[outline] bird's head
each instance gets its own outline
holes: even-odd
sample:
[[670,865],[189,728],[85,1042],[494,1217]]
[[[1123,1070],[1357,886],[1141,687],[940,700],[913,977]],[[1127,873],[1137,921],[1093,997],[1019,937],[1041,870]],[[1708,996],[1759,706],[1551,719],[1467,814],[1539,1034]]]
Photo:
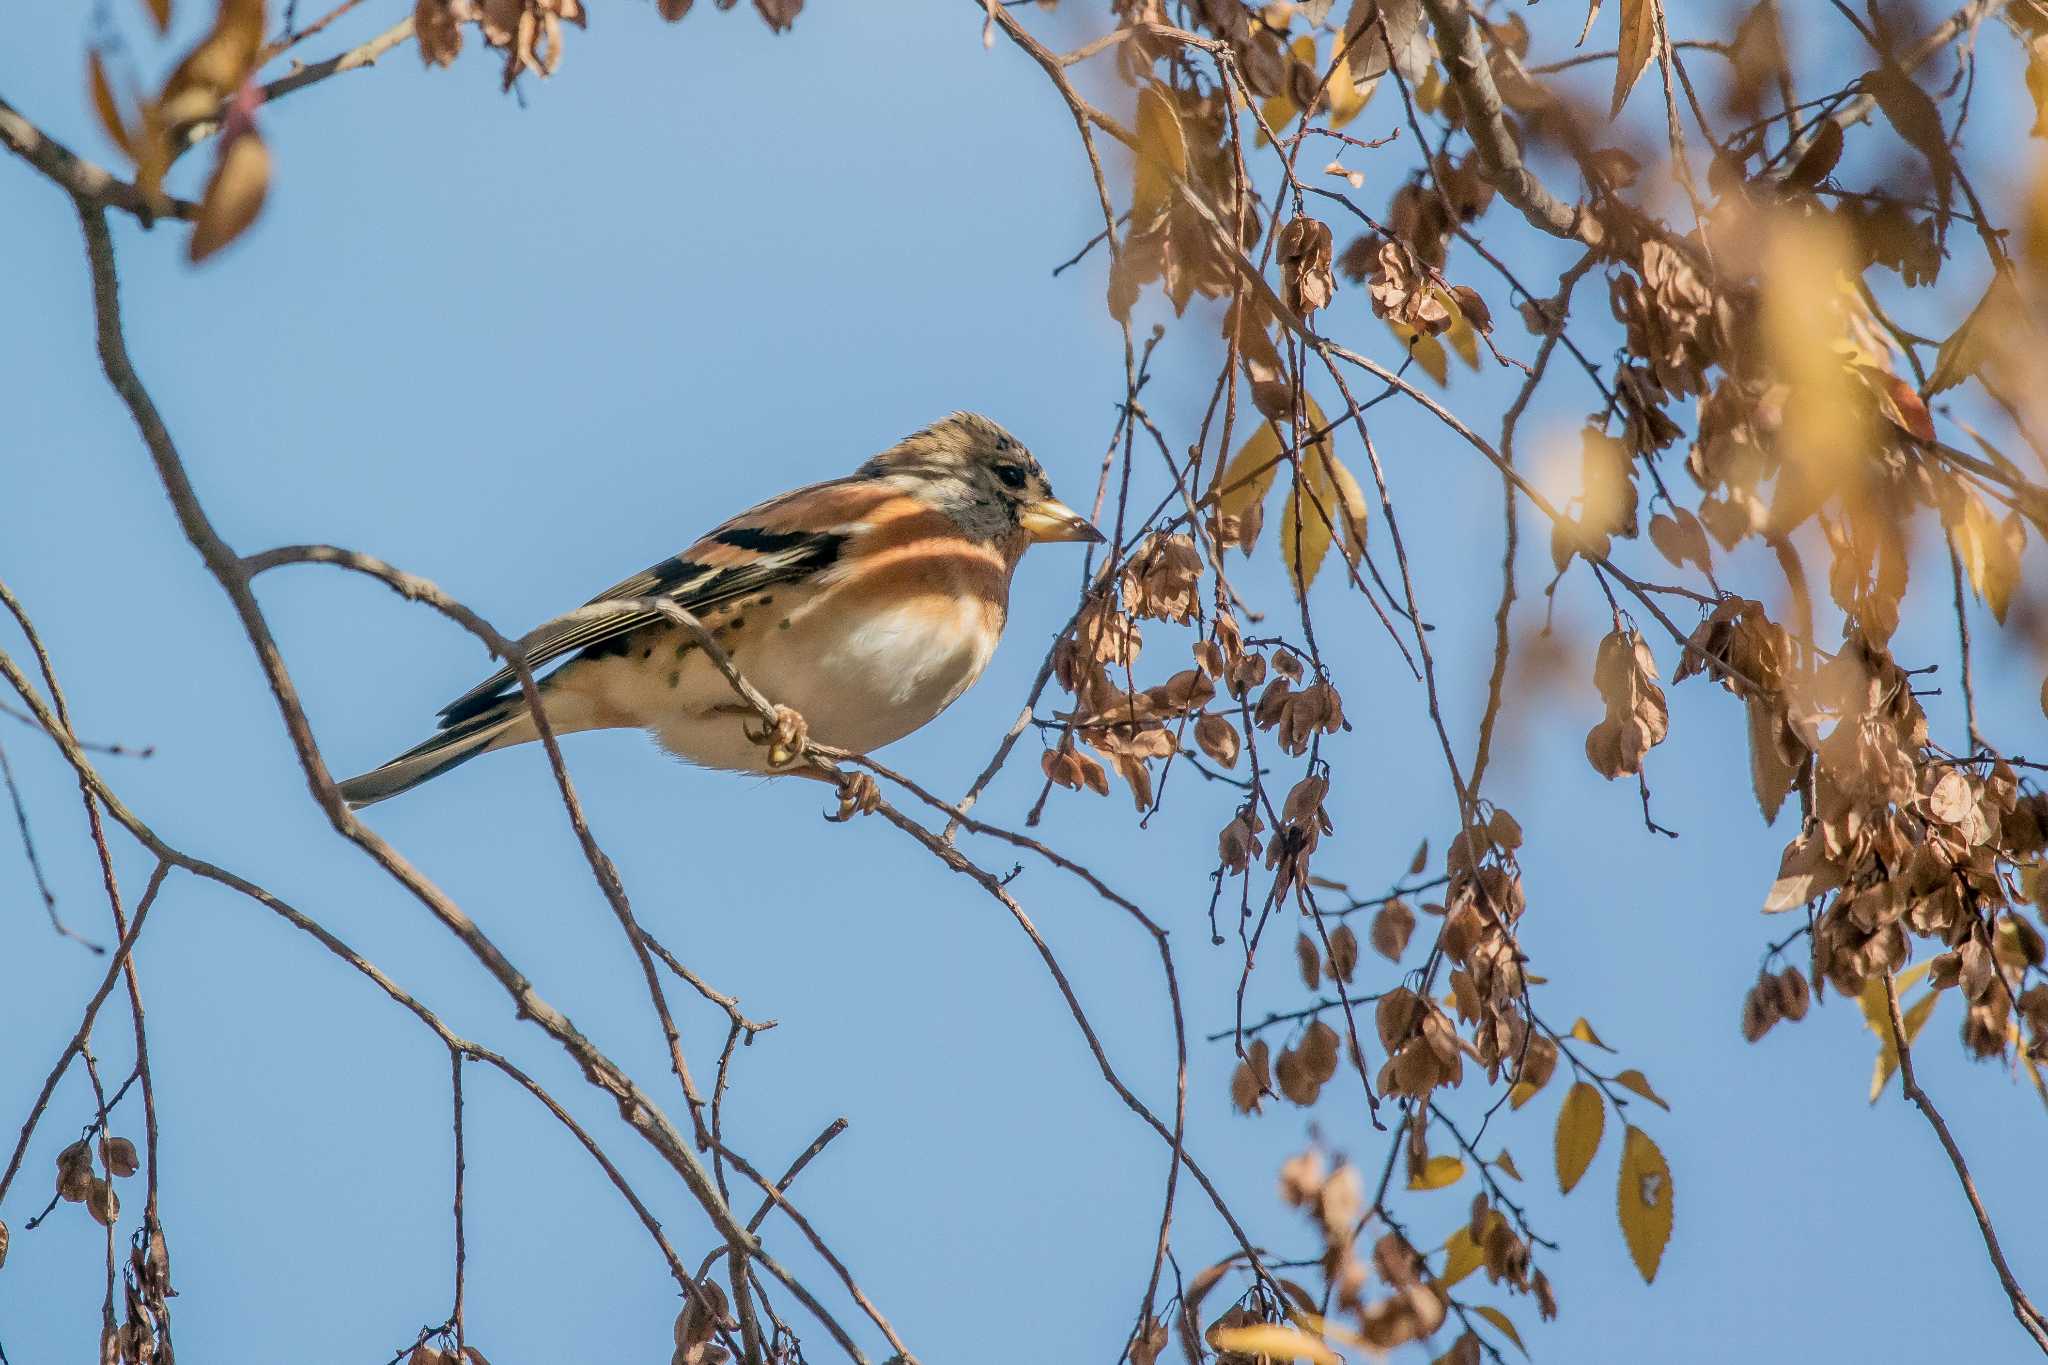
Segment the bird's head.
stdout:
[[1057,499],[1041,466],[1025,446],[1000,426],[982,415],[958,411],[874,457],[860,472],[861,476],[887,478],[948,511],[966,530],[993,540],[1021,535],[1033,542],[1066,541],[1101,542],[1104,538],[1088,520]]

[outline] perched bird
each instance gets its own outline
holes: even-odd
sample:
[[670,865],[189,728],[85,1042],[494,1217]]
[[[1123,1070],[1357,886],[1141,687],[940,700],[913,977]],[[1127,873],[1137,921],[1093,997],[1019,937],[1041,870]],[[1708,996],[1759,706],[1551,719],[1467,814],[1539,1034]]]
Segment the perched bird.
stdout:
[[[1006,619],[1011,574],[1033,541],[1102,541],[1092,524],[1055,498],[1043,470],[1025,447],[987,417],[958,411],[867,461],[853,475],[784,493],[723,524],[679,554],[605,591],[593,603],[662,596],[692,613],[765,697],[802,715],[811,740],[860,753],[886,745],[930,722],[978,678],[995,650]],[[562,620],[528,643],[531,667],[570,657],[538,682],[547,717],[556,734],[603,728],[646,728],[672,754],[707,767],[769,773],[769,750],[748,737],[761,723],[684,627],[650,612]],[[505,667],[442,709],[438,733],[389,762],[340,785],[348,804],[358,808],[401,793],[481,753],[535,740],[539,735],[511,669]]]

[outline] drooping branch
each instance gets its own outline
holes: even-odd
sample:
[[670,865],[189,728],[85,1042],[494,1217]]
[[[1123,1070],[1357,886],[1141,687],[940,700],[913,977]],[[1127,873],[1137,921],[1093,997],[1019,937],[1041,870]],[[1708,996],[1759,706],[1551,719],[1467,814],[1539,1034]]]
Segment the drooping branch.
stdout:
[[1979,1230],[1985,1249],[2017,1320],[2044,1355],[2048,1355],[2048,1318],[2035,1306],[2013,1274],[1965,1160],[1942,1115],[1917,1080],[1909,1041],[1902,1018],[1895,979],[1888,972],[1884,978],[1887,1017],[1904,1095],[1916,1105],[1930,1124],[1956,1173]]

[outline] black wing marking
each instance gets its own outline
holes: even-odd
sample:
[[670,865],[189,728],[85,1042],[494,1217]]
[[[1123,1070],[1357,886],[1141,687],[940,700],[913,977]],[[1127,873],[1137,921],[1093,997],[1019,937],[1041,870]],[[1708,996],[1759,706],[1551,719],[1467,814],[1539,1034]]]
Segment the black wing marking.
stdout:
[[[716,531],[683,555],[675,556],[617,584],[592,600],[591,604],[648,597],[665,597],[698,615],[759,590],[817,573],[835,562],[846,536],[838,533],[765,530],[741,526]],[[664,618],[653,612],[636,612],[566,623],[541,635],[528,650],[528,666],[536,669],[572,651],[586,652]],[[514,672],[506,666],[440,710],[440,728],[457,725],[497,704],[515,683]],[[688,557],[692,552],[714,559],[720,547],[749,554],[742,562],[724,565],[708,564]]]

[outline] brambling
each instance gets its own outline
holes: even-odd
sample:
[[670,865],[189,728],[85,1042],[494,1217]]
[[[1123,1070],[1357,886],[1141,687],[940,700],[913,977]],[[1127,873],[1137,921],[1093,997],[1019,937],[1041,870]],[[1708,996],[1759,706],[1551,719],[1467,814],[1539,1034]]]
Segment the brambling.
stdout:
[[[592,603],[663,596],[695,615],[748,681],[773,701],[799,713],[815,741],[861,754],[900,739],[935,718],[977,679],[993,654],[1005,623],[1011,578],[1023,551],[1036,541],[1102,541],[1092,524],[1055,498],[1040,464],[1009,433],[983,416],[959,411],[867,461],[854,474],[782,494],[719,526],[683,552],[609,588]],[[540,630],[527,646],[531,668],[569,657],[538,683],[547,718],[556,734],[603,728],[645,728],[675,756],[707,767],[761,773],[776,771],[769,748],[756,741],[760,722],[686,629],[653,613],[566,620]],[[397,795],[481,753],[536,740],[539,734],[511,669],[503,668],[441,710],[438,733],[380,767],[341,784],[341,794],[355,808]]]

